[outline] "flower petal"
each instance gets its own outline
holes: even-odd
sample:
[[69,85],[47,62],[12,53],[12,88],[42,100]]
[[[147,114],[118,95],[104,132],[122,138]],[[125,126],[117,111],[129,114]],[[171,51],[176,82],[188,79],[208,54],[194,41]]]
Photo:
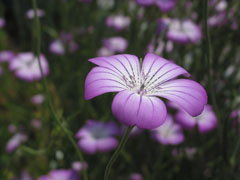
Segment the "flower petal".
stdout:
[[116,138],[112,137],[108,137],[106,138],[98,139],[97,142],[97,147],[98,151],[103,152],[111,151],[112,150],[116,148],[118,144],[118,140],[117,142]]
[[85,99],[90,99],[107,92],[112,92],[121,91],[127,88],[124,81],[119,76],[119,75],[115,73],[108,69],[101,67],[94,67],[89,73],[86,79],[85,84]]
[[123,78],[124,77],[128,79],[129,80],[131,80],[131,78],[135,78],[135,80],[139,79],[140,67],[138,58],[136,56],[127,54],[123,54],[121,55],[117,55],[106,57],[99,57],[91,59],[89,59],[89,61],[99,66],[107,68],[111,70]]
[[204,106],[207,102],[207,96],[206,92],[202,86],[196,82],[191,80],[185,79],[175,79],[177,80],[172,80],[164,83],[157,89],[156,89],[147,95],[154,95],[163,97],[175,103],[189,113],[190,115],[195,116],[199,115],[203,110]]
[[130,126],[136,125],[138,128],[149,129],[153,129],[158,127],[165,121],[166,117],[166,107],[162,101],[158,98],[154,97],[140,96],[140,95],[127,90],[118,93],[114,98],[112,105],[112,111],[113,113],[118,119],[120,121],[124,124]]
[[182,143],[184,139],[184,136],[181,128],[180,125],[179,125],[175,123],[170,115],[167,115],[166,121],[165,121],[163,125],[157,128],[152,131],[153,138],[157,140],[159,142],[163,144],[170,144],[174,145]]
[[83,138],[79,140],[78,143],[79,146],[83,151],[89,153],[87,154],[92,154],[96,153],[97,149],[97,144],[95,140],[91,138]]
[[139,62],[137,57],[133,55],[124,54],[122,55],[116,55],[108,57],[101,57],[90,59],[89,61],[95,64],[100,66],[101,67],[96,67],[89,73],[85,82],[85,99],[89,99],[94,98],[94,97],[107,92],[113,92],[120,91],[124,89],[128,89],[130,88],[138,85],[140,80],[139,79],[140,69]]
[[189,76],[191,75],[186,71],[186,70],[179,66],[163,58],[150,53],[148,53],[145,57],[143,62],[142,71],[141,75],[145,77],[142,78],[145,79],[144,86],[149,90],[150,90],[171,79],[175,78],[180,75]]

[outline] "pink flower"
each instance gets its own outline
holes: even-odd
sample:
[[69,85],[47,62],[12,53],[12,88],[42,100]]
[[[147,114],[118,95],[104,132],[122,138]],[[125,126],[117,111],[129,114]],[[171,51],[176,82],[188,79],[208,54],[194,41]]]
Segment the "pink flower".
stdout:
[[184,137],[181,126],[173,122],[173,120],[171,116],[169,115],[167,115],[167,119],[161,126],[157,128],[152,131],[153,137],[155,139],[159,142],[163,144],[167,144],[176,145],[181,143],[184,141]]
[[88,120],[86,125],[81,128],[77,133],[76,136],[79,140],[78,144],[81,149],[86,152],[90,154],[93,154],[97,152],[105,152],[110,151],[116,148],[118,144],[118,143],[117,139],[113,136],[119,134],[119,130],[115,123],[111,122],[107,123],[100,122],[92,120]]
[[186,44],[189,43],[196,43],[200,41],[202,37],[202,35],[201,28],[196,25],[193,21],[189,20],[187,20],[181,21],[177,19],[173,19],[169,24],[168,30],[167,33],[167,37],[168,39],[178,43]]
[[88,168],[88,164],[85,162],[83,163],[79,161],[76,161],[72,163],[72,169],[78,172],[83,170],[83,166],[86,170]]
[[24,134],[20,133],[16,133],[8,142],[6,146],[6,150],[8,153],[12,153],[15,149],[21,145],[21,143],[26,141],[27,140],[27,136]]
[[119,31],[127,28],[129,25],[131,21],[130,17],[121,15],[117,15],[113,16],[109,16],[106,21],[106,25],[109,27],[113,27],[115,30],[119,30]]
[[[27,53],[20,53],[16,56],[14,58],[10,63],[9,68],[10,70],[14,71],[15,75],[20,79],[31,82],[36,80],[40,80],[42,78],[41,73],[38,62],[37,58],[34,54],[30,52],[25,52]],[[40,60],[43,72],[43,73],[45,76],[49,74],[49,68],[48,63],[44,55],[40,55]]]
[[69,170],[63,169],[57,169],[59,170],[55,170],[49,171],[51,172],[47,175],[42,176],[37,179],[39,180],[80,180],[80,178],[76,172],[70,169]]
[[194,117],[189,116],[186,112],[183,111],[179,111],[176,116],[177,120],[184,128],[188,129],[192,129],[193,127],[197,125],[200,132],[201,133],[205,133],[210,131],[215,128],[216,128],[217,124],[218,123],[217,118],[211,106],[209,105],[205,105],[203,112],[198,116]]
[[15,55],[12,51],[8,50],[4,50],[6,51],[1,51],[0,54],[0,62],[9,62],[13,59]]
[[31,102],[36,105],[41,104],[42,104],[44,100],[44,96],[41,94],[37,94],[35,95],[31,98]]
[[105,45],[103,46],[107,48],[111,51],[115,53],[116,52],[124,52],[126,49],[128,45],[128,43],[126,39],[121,37],[112,37],[110,38],[104,39],[103,44]]
[[101,56],[99,57],[106,56],[110,56],[114,54],[115,53],[111,50],[105,47],[101,47],[97,52],[97,56]]
[[153,129],[158,127],[165,122],[167,112],[166,107],[162,100],[155,96],[159,96],[174,102],[179,106],[180,106],[192,116],[198,116],[203,110],[204,106],[207,102],[207,94],[201,85],[192,80],[184,79],[176,79],[178,75],[191,76],[185,69],[163,58],[150,53],[148,53],[143,60],[142,68],[140,69],[139,59],[133,55],[126,54],[110,56],[111,57],[99,57],[88,60],[98,66],[92,69],[88,75],[85,82],[85,99],[88,100],[105,93],[110,92],[119,92],[114,98],[112,105],[112,111],[119,121],[128,126],[137,126],[138,128],[149,129]]
[[5,25],[5,20],[2,18],[0,18],[0,28],[4,27]]
[[[33,9],[29,9],[26,13],[26,17],[29,19],[33,19],[34,17],[34,10]],[[37,9],[37,13],[38,17],[42,17],[46,14],[45,13],[43,10],[39,9]]]
[[60,40],[55,40],[52,42],[51,43],[49,47],[49,51],[54,54],[61,55],[63,55],[65,52],[64,43]]
[[160,9],[162,12],[167,12],[171,10],[175,7],[176,3],[176,0],[156,0],[156,4]]
[[155,0],[136,0],[136,2],[140,5],[144,6],[148,6],[154,4],[155,2]]

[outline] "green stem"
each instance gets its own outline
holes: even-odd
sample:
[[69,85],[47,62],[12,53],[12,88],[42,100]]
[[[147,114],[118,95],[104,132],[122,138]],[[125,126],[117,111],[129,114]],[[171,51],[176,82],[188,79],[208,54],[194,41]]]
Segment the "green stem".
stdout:
[[208,27],[208,0],[204,0],[204,14],[203,12],[204,20],[204,33],[206,40],[206,55],[208,66],[208,75],[210,88],[211,98],[214,108],[218,113],[218,109],[215,95],[213,82],[212,73],[212,51],[210,35]]
[[114,162],[115,162],[120,153],[124,147],[132,130],[134,126],[130,127],[128,127],[125,131],[125,132],[116,150],[109,161],[106,167],[104,176],[104,180],[108,180],[109,178],[110,171]]
[[[47,97],[48,104],[50,111],[58,125],[59,125],[67,136],[69,140],[72,144],[76,151],[78,155],[80,160],[81,160],[82,164],[84,164],[84,160],[83,156],[78,147],[71,134],[68,130],[68,129],[63,126],[60,119],[58,117],[56,113],[52,102],[50,93],[48,89],[47,82],[47,81],[44,75],[40,60],[40,56],[41,40],[41,35],[40,24],[39,19],[37,15],[37,5],[36,0],[32,0],[34,12],[34,19],[36,24],[37,45],[36,54],[42,78],[43,87],[46,95]],[[88,180],[86,170],[83,165],[83,174],[84,180]]]

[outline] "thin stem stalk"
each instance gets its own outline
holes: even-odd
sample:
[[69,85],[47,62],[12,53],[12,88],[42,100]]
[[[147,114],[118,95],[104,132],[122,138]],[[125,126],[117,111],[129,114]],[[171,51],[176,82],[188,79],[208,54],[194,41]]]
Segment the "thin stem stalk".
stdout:
[[[72,135],[69,130],[65,127],[63,125],[60,119],[57,115],[55,111],[49,90],[47,85],[47,81],[44,75],[40,59],[41,43],[41,32],[39,19],[37,13],[37,5],[36,0],[32,0],[34,12],[34,17],[36,29],[37,43],[36,54],[42,78],[42,80],[44,91],[47,97],[47,100],[50,111],[58,125],[62,128],[63,132],[65,133],[69,140],[72,144],[76,151],[78,155],[80,160],[81,160],[82,164],[84,164],[84,159],[82,154],[72,136]],[[88,180],[86,170],[83,165],[83,176],[84,180]]]
[[128,127],[125,131],[125,132],[116,150],[109,161],[106,167],[104,176],[104,180],[108,180],[109,179],[109,175],[114,162],[115,162],[120,153],[124,147],[132,130],[134,126],[130,127]]

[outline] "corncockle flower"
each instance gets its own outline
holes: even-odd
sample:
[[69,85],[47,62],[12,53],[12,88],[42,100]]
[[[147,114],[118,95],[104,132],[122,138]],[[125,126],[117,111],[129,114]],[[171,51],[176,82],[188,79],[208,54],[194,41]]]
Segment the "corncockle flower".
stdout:
[[136,2],[140,5],[144,6],[148,6],[154,4],[155,2],[155,0],[136,0]]
[[106,56],[110,56],[114,54],[115,53],[111,50],[105,47],[100,47],[102,48],[98,49],[97,54],[97,56],[101,56],[99,57]]
[[216,11],[221,12],[226,10],[227,9],[227,5],[228,5],[226,1],[224,0],[222,0],[218,2],[215,6]]
[[10,124],[8,127],[8,131],[11,133],[15,133],[16,131],[16,126],[14,124]]
[[73,40],[68,43],[68,48],[70,53],[73,53],[79,49],[79,45],[74,41]]
[[65,52],[65,50],[63,42],[60,40],[54,40],[49,46],[49,51],[54,54],[61,55],[63,55]]
[[118,142],[114,135],[118,135],[120,130],[119,129],[114,122],[111,122],[105,123],[92,120],[88,120],[85,126],[83,126],[77,133],[75,138],[79,138],[79,140],[78,144],[81,149],[87,153],[92,154],[96,153],[97,152],[105,152],[110,151],[116,148],[118,144]]
[[0,18],[0,28],[4,27],[5,25],[5,20],[2,18]]
[[126,54],[110,56],[111,57],[99,57],[88,60],[98,66],[92,69],[88,75],[85,82],[85,99],[88,100],[105,93],[110,92],[119,92],[114,98],[112,105],[112,111],[119,121],[128,126],[137,126],[138,128],[149,129],[153,129],[159,127],[165,121],[167,112],[166,107],[163,102],[163,101],[155,96],[159,96],[174,102],[180,106],[192,116],[196,116],[201,113],[207,101],[207,95],[202,86],[193,80],[183,79],[176,79],[178,75],[191,76],[185,69],[163,58],[150,53],[148,53],[143,60],[142,68],[140,69],[139,59],[133,55]]
[[157,33],[159,34],[167,30],[169,23],[170,25],[171,19],[169,18],[163,17],[165,18],[159,18],[157,21]]
[[40,129],[42,126],[42,124],[40,120],[38,119],[33,119],[31,122],[32,127],[34,127],[36,129]]
[[15,55],[12,51],[8,50],[4,50],[6,51],[1,51],[0,54],[0,62],[7,62],[11,61],[14,57]]
[[104,46],[105,47],[112,51],[113,52],[124,52],[126,49],[128,45],[128,43],[126,39],[121,37],[113,37],[105,39],[104,40],[103,42]]
[[27,136],[25,134],[21,133],[16,133],[8,142],[6,146],[6,151],[9,153],[13,152],[16,148],[20,146],[21,143],[27,140]]
[[153,130],[152,133],[153,138],[157,140],[159,142],[166,145],[168,144],[175,145],[182,143],[184,141],[184,137],[181,126],[175,123],[170,115],[167,115],[166,121],[159,127]]
[[219,27],[224,25],[228,23],[227,22],[226,13],[225,12],[221,12],[208,18],[208,25],[213,27],[217,27],[215,26]]
[[230,118],[235,119],[233,118],[238,118],[239,122],[240,120],[240,110],[235,110],[231,112],[230,117]]
[[200,133],[205,133],[210,131],[215,128],[216,128],[218,121],[217,123],[217,118],[211,106],[209,105],[205,105],[203,112],[198,116],[194,117],[189,116],[186,112],[180,110],[177,114],[176,117],[177,122],[181,124],[185,129],[191,129],[195,126],[197,125]]
[[201,28],[194,23],[193,21],[189,20],[187,20],[181,21],[177,19],[174,19],[170,22],[167,33],[167,37],[168,39],[178,43],[184,43],[182,44],[191,43],[197,43],[202,37],[202,35]]
[[[33,9],[29,9],[26,13],[26,17],[29,19],[33,19],[34,17],[34,10]],[[45,12],[43,10],[39,9],[37,9],[37,14],[39,18],[43,17],[45,14]]]
[[[41,72],[39,66],[37,58],[34,54],[30,52],[25,52],[27,53],[19,53],[16,57],[15,55],[14,59],[10,62],[9,69],[15,72],[16,77],[17,77],[20,79],[31,82],[31,81],[40,80],[42,76],[41,77]],[[40,60],[43,72],[44,76],[48,75],[49,71],[49,68],[48,63],[44,55],[41,54],[40,56]]]
[[113,27],[114,29],[119,31],[127,28],[129,25],[131,21],[130,17],[121,15],[116,15],[114,16],[109,16],[106,20],[106,25],[109,27]]
[[69,52],[73,53],[74,52],[77,50],[78,50],[79,46],[74,40],[73,34],[71,33],[61,32],[61,35],[60,36],[62,40],[68,47]]
[[171,10],[175,7],[176,3],[176,0],[156,0],[156,4],[160,9],[162,12],[167,12]]
[[80,180],[80,178],[77,173],[73,170],[69,169],[70,170],[61,169],[57,169],[59,170],[54,170],[50,171],[48,175],[42,176],[37,179],[39,180]]
[[33,96],[32,95],[31,102],[36,105],[41,104],[42,104],[44,100],[44,96],[41,94],[37,94]]
[[129,180],[143,180],[143,178],[141,174],[137,173],[133,173],[129,176]]
[[76,161],[72,163],[72,169],[78,172],[83,170],[83,166],[86,170],[88,168],[88,164],[85,162],[83,163],[79,161]]

